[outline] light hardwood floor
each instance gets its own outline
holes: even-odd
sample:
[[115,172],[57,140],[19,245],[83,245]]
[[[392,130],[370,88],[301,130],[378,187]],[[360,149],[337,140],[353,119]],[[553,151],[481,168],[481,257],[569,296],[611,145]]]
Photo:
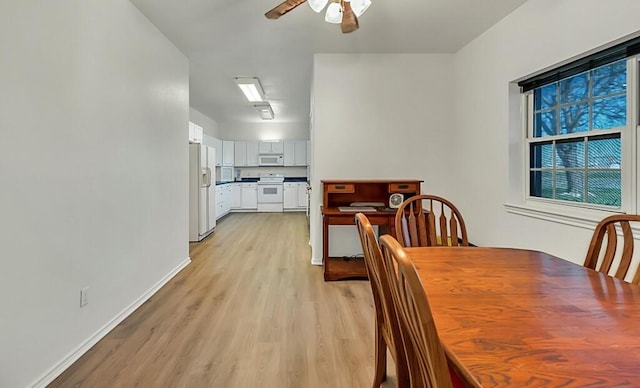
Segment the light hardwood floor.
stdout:
[[[370,287],[367,281],[323,282],[322,267],[310,265],[309,235],[305,215],[300,213],[239,213],[228,215],[220,221],[213,235],[201,242],[190,244],[192,263],[187,267],[52,383],[49,387],[338,387],[371,387],[373,377],[374,339],[374,313]],[[395,386],[393,364],[389,355],[389,377],[384,387]]]

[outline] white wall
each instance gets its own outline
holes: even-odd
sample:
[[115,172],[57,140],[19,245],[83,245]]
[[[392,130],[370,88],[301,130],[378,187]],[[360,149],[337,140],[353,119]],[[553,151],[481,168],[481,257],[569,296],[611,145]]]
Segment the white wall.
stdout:
[[465,216],[472,241],[484,245],[525,247],[539,249],[578,263],[583,263],[592,229],[570,226],[506,213],[503,205],[507,202],[521,201],[522,173],[519,117],[517,88],[509,89],[509,83],[523,78],[613,42],[640,30],[640,2],[633,0],[600,1],[596,0],[530,0],[459,52],[455,57],[456,79],[456,139],[455,156],[462,162],[457,176],[452,176],[447,186]]
[[348,55],[316,54],[314,60],[313,92],[312,169],[311,231],[314,263],[321,262],[322,252],[321,219],[319,208],[322,202],[321,179],[366,179],[403,178],[424,180],[423,190],[432,193],[446,193],[449,182],[447,164],[453,160],[449,153],[453,145],[449,138],[454,126],[453,56],[444,54],[372,54]]
[[208,136],[213,137],[220,138],[220,131],[219,126],[217,122],[211,118],[203,114],[194,108],[190,108],[190,121],[203,127],[203,133]]
[[252,123],[240,123],[231,125],[227,124],[220,124],[220,138],[226,140],[309,140],[309,126],[292,123],[272,121],[267,121]]
[[[189,119],[188,61],[128,0],[78,1],[69,0],[47,1],[24,0],[0,2],[0,175],[2,182],[0,199],[0,387],[43,386],[101,336],[169,276],[188,262],[188,148],[184,130]],[[89,305],[79,308],[80,289],[89,286]]]

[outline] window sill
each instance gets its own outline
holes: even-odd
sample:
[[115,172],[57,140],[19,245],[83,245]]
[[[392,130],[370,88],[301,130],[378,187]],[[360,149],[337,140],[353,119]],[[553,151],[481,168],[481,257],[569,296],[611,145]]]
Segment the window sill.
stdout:
[[504,204],[505,208],[508,213],[539,219],[572,226],[593,230],[598,223],[607,216],[621,213],[611,211],[583,208],[568,206],[539,203],[532,201],[521,204],[508,203]]

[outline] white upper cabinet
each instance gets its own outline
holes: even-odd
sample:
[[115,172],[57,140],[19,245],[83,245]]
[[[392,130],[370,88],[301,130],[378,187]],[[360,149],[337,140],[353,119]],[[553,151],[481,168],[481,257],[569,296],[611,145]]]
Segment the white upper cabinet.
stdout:
[[222,140],[223,146],[222,150],[223,156],[222,165],[225,166],[233,166],[234,164],[234,142],[232,141]]
[[234,141],[234,164],[236,167],[241,166],[247,166],[247,142],[243,141]]
[[249,166],[258,166],[259,145],[257,141],[234,141],[234,164],[236,167]]
[[259,143],[259,153],[262,154],[282,154],[284,151],[283,141],[262,141],[260,142]]
[[307,142],[303,140],[304,141],[284,141],[284,166],[307,166],[307,155],[306,157]]
[[306,141],[295,141],[294,166],[306,166],[307,164],[307,158],[306,153],[307,155],[306,149],[307,151]]
[[215,138],[213,138],[214,147],[216,151],[215,152],[215,166],[222,166],[223,158],[223,144],[222,140]]
[[295,151],[295,142],[293,141],[284,141],[284,166],[292,166],[294,165]]
[[200,126],[192,122],[189,122],[189,142],[192,143],[202,143],[203,137],[203,127]]
[[259,145],[257,141],[247,141],[246,144],[246,165],[249,166],[258,166],[259,164]]

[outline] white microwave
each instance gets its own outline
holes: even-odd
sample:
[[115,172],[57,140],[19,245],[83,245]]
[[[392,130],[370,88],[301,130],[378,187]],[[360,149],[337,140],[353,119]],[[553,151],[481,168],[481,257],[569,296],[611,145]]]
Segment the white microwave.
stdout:
[[259,155],[259,166],[283,166],[284,162],[282,154],[266,154],[262,155]]

